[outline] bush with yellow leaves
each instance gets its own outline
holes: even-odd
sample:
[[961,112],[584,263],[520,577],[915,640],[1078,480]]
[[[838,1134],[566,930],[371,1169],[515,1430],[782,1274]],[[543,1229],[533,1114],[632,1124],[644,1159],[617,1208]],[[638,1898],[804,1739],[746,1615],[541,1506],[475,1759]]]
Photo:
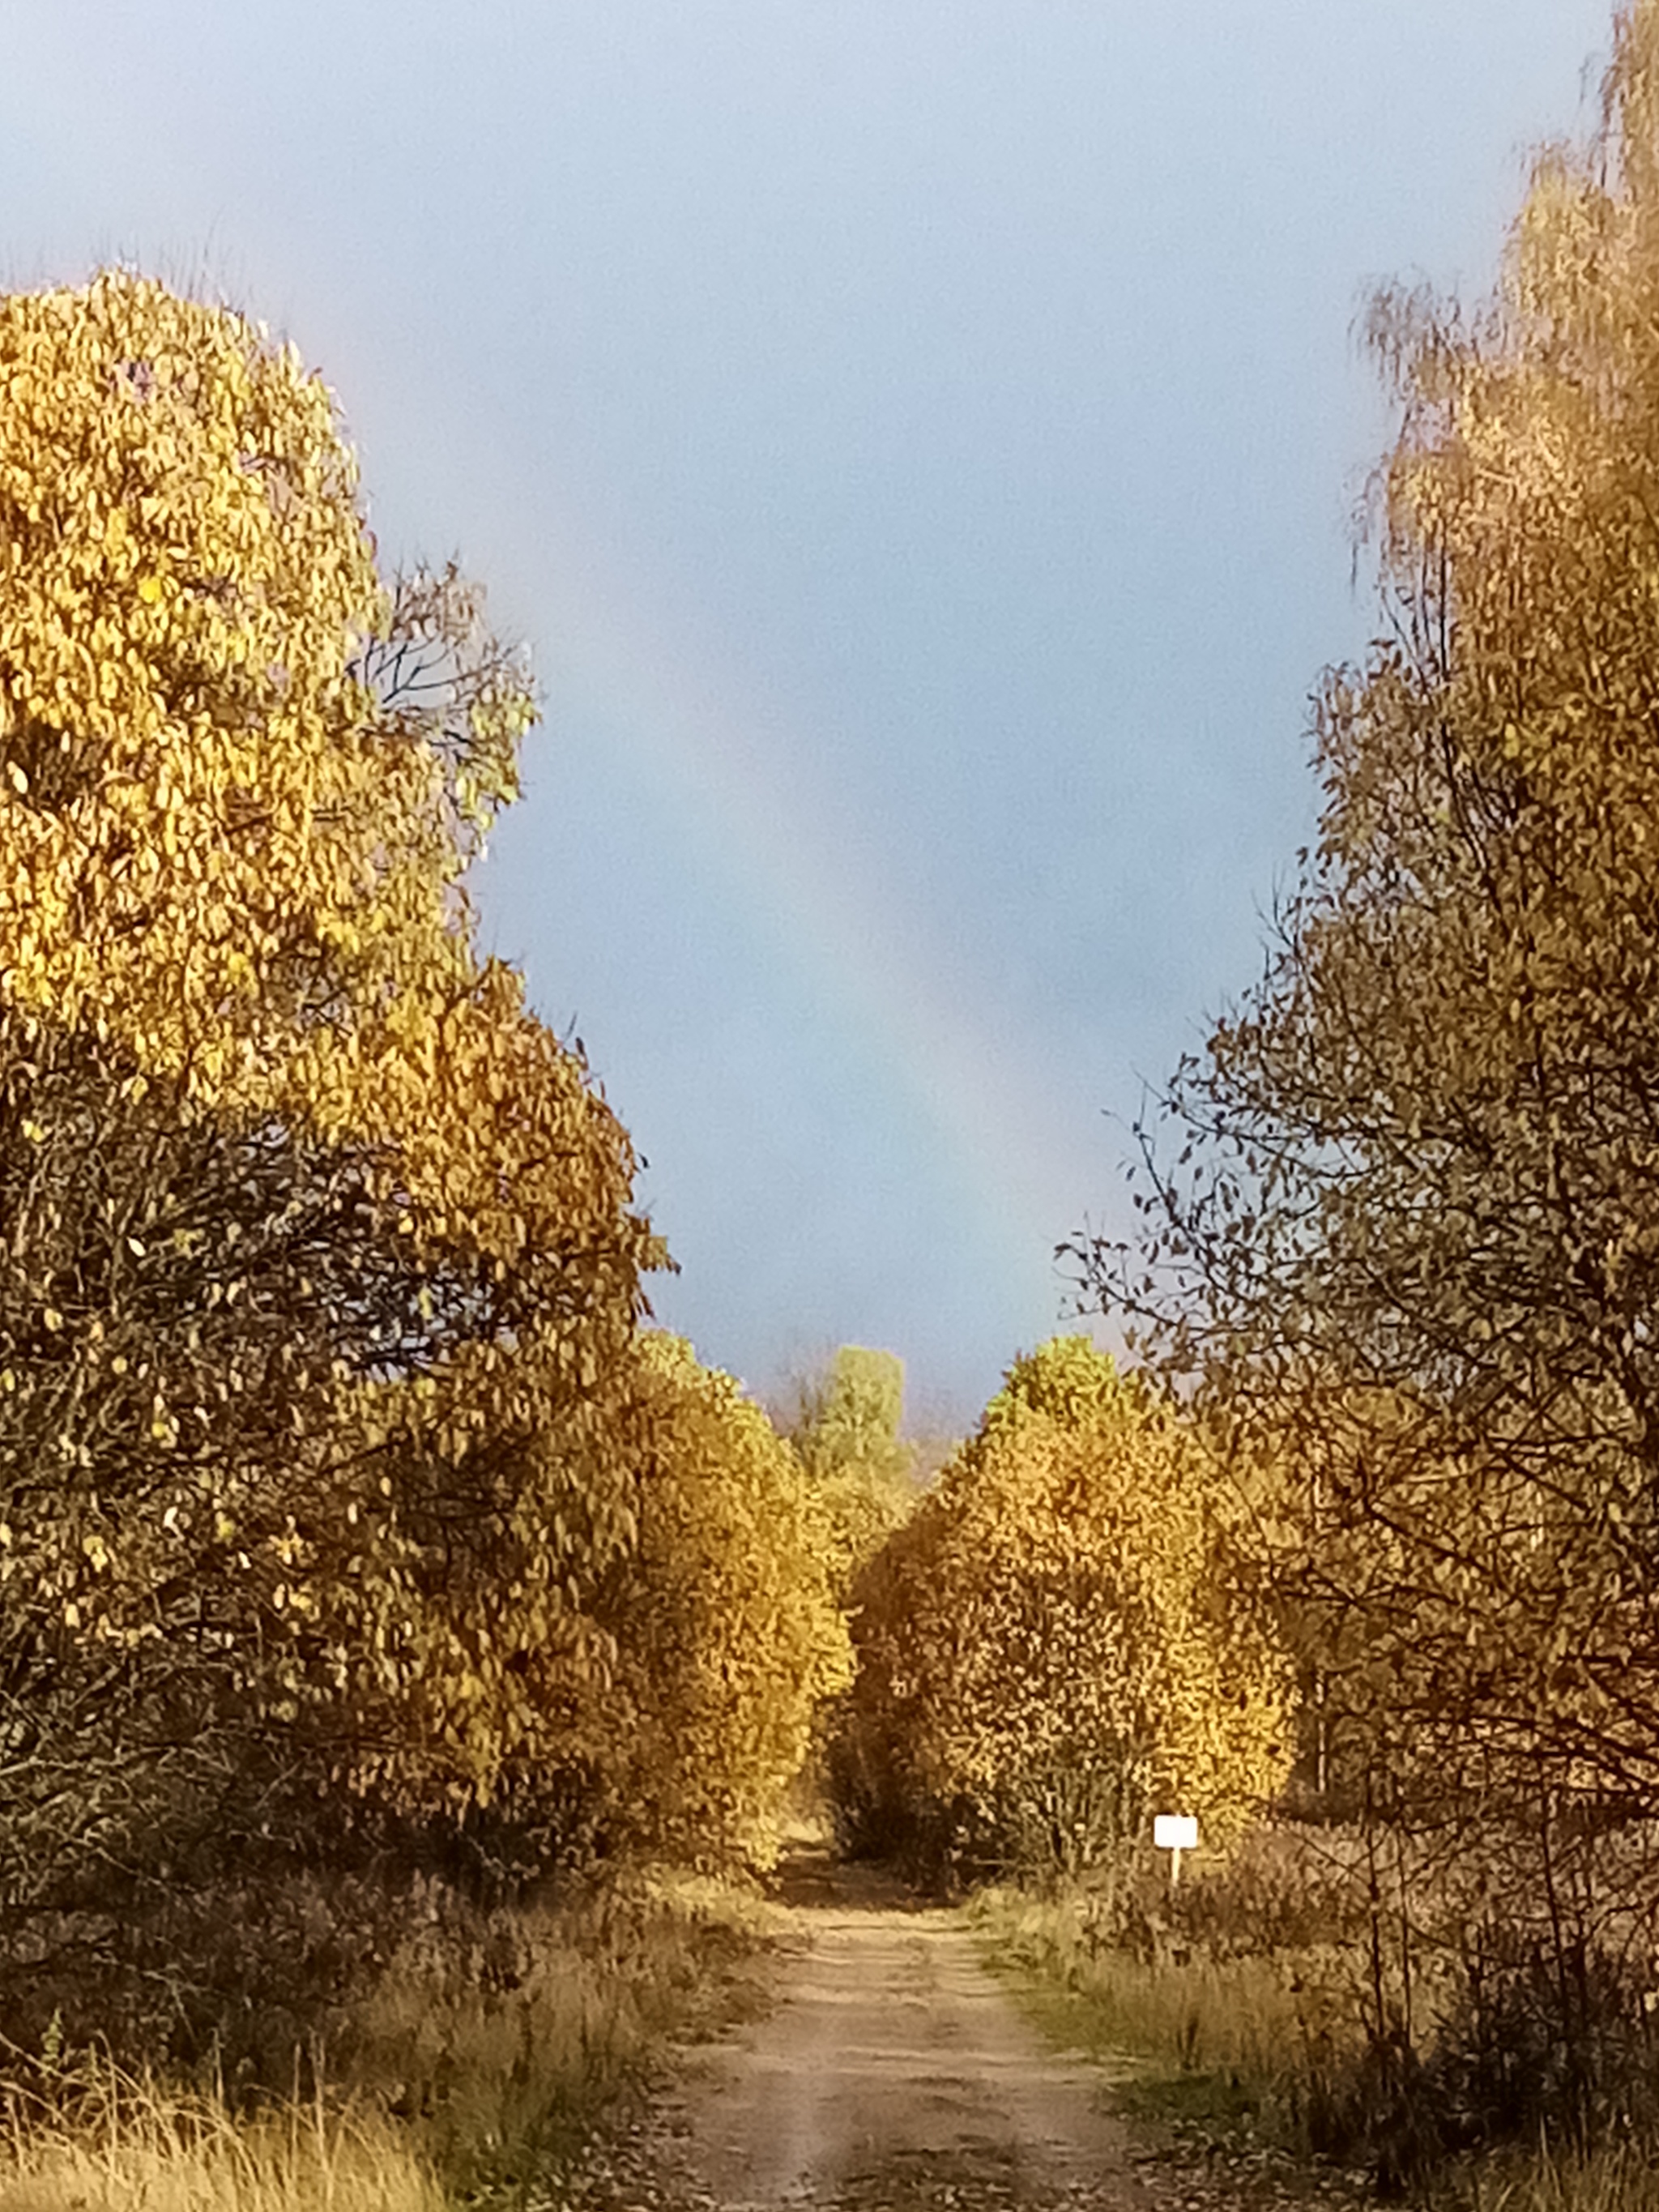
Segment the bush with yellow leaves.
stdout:
[[979,1426],[911,1518],[865,1571],[855,1590],[858,1680],[832,1766],[848,1829],[866,1846],[902,1846],[933,1862],[1075,1872],[1145,1832],[1154,1809],[1196,1814],[1205,1843],[1224,1848],[1289,1768],[1290,1671],[1265,1622],[1229,1580],[1221,1475],[1180,1415],[1084,1339],[1056,1339],[1015,1363]]

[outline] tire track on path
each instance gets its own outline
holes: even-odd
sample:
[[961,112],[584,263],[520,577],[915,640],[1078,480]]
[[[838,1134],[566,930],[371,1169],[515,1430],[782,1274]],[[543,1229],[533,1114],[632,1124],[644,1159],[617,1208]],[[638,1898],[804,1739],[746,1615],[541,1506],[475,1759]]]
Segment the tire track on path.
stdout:
[[659,2105],[652,2132],[687,2202],[729,2212],[780,2212],[780,2208],[834,2208],[836,2212],[889,2212],[889,2207],[1099,2208],[1099,2212],[1143,2212],[1151,2202],[1135,2173],[1125,2128],[1105,2107],[1098,2069],[1054,2055],[987,1969],[957,1915],[910,1905],[895,1885],[860,1871],[804,1868],[787,1885],[795,1929],[774,1963],[775,2002],[764,2018],[691,2055],[681,2080]]

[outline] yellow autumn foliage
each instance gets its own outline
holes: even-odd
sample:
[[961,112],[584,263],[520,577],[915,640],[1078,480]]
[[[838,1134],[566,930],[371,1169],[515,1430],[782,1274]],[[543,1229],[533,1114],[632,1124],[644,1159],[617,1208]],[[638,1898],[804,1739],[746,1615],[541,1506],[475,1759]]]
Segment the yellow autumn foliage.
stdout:
[[1267,1626],[1226,1578],[1220,1476],[1194,1434],[1169,1407],[1083,1339],[1055,1339],[1014,1364],[980,1427],[855,1588],[858,1682],[834,1764],[851,1826],[872,1840],[902,1841],[932,1856],[1076,1869],[1144,1833],[1154,1809],[1195,1813],[1206,1844],[1224,1848],[1288,1771],[1291,1689],[1287,1665]]
[[1169,1085],[1167,1152],[1146,1130],[1148,1235],[1136,1250],[1085,1245],[1080,1255],[1104,1305],[1133,1308],[1158,1336],[1157,1355],[1254,1445],[1282,1452],[1304,1479],[1300,1523],[1271,1563],[1293,1587],[1318,1669],[1347,1704],[1347,1765],[1371,1802],[1402,1793],[1425,1825],[1448,1820],[1645,1817],[1659,1789],[1659,1595],[1652,1569],[1659,1519],[1659,5],[1621,8],[1595,137],[1538,155],[1491,296],[1465,303],[1394,287],[1374,303],[1369,332],[1399,410],[1397,434],[1374,480],[1380,605],[1364,662],[1328,671],[1315,705],[1320,824],[1279,903],[1269,966]]
[[600,1595],[597,1615],[616,1642],[614,1692],[598,1711],[605,1739],[595,1743],[613,1833],[690,1856],[739,1856],[763,1865],[775,1857],[787,1791],[806,1759],[819,1706],[847,1686],[852,1674],[847,1625],[832,1594],[830,1525],[792,1451],[730,1375],[702,1366],[684,1340],[654,1331],[641,1338],[631,1407],[639,1455],[639,1543]]
[[632,1148],[581,1062],[532,1017],[515,973],[479,955],[462,875],[516,784],[516,745],[536,711],[526,670],[490,635],[477,594],[452,572],[382,580],[331,393],[295,353],[240,316],[117,270],[83,288],[0,297],[0,1190],[9,1233],[0,1267],[0,1660],[16,1786],[0,1820],[0,1887],[39,1896],[87,1850],[106,1856],[248,1770],[459,1817],[529,1771],[549,1742],[536,1672],[597,1680],[605,1658],[584,1595],[635,1540],[635,1470],[612,1407],[658,1246],[630,1209]]
[[[571,1058],[524,1012],[519,978],[477,956],[460,877],[495,805],[514,793],[514,748],[536,711],[522,672],[496,655],[451,726],[434,726],[399,679],[398,653],[425,660],[465,646],[474,605],[432,590],[405,603],[401,635],[357,501],[356,471],[322,380],[238,315],[177,297],[159,283],[108,271],[85,290],[10,295],[0,303],[0,793],[7,804],[6,866],[0,869],[0,987],[16,1008],[121,1044],[142,1078],[168,1077],[217,1114],[272,1113],[326,1139],[372,1138],[417,1236],[461,1233],[509,1261],[568,1211],[580,1179],[564,1170],[593,1108]],[[594,1189],[592,1213],[610,1220],[616,1176]]]
[[424,1462],[414,1394],[379,1393],[380,1425],[397,1450],[401,1554],[394,1545],[363,1599],[364,1642],[391,1655],[374,1706],[385,1770],[410,1787],[492,1812],[556,1850],[769,1863],[786,1796],[806,1756],[819,1708],[851,1680],[848,1630],[832,1591],[833,1540],[829,1520],[791,1450],[731,1376],[702,1366],[681,1339],[653,1330],[636,1334],[591,1405],[561,1405],[536,1378],[536,1344],[518,1347],[518,1429],[497,1420],[471,1481],[497,1483],[514,1507],[444,1528],[442,1585],[428,1579],[437,1535],[426,1516],[453,1516],[456,1472],[470,1468],[464,1437],[434,1468]]

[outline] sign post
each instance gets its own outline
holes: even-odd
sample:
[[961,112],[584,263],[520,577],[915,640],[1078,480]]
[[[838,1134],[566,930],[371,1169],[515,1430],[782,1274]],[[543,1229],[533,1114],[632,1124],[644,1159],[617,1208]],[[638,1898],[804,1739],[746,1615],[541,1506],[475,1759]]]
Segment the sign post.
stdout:
[[1197,1822],[1195,1817],[1173,1814],[1157,1814],[1153,1821],[1153,1842],[1157,1848],[1169,1850],[1170,1854],[1170,1887],[1172,1892],[1178,1882],[1182,1850],[1195,1848],[1198,1838]]

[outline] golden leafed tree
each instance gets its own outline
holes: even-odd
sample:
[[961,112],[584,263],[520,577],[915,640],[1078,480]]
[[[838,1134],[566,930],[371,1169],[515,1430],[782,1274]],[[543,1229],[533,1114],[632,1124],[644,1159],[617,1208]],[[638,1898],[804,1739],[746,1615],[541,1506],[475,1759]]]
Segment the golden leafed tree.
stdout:
[[595,1611],[615,1644],[615,1670],[607,1696],[594,1704],[590,1764],[603,1816],[612,1834],[682,1855],[769,1863],[775,1854],[787,1790],[806,1759],[819,1706],[847,1687],[851,1672],[847,1624],[835,1600],[833,1530],[811,1483],[763,1410],[725,1373],[702,1366],[682,1340],[653,1332],[642,1335],[629,1404],[639,1472],[639,1546],[617,1569]]
[[588,1666],[582,1589],[633,1540],[632,1474],[602,1412],[610,1373],[629,1352],[653,1240],[631,1212],[629,1143],[580,1063],[527,1012],[517,975],[478,955],[462,876],[514,783],[517,743],[535,714],[525,667],[489,635],[477,595],[452,573],[382,582],[330,392],[258,326],[136,276],[110,271],[85,288],[0,299],[0,1881],[17,1903],[78,1869],[106,1885],[163,1820],[259,1763],[266,1787],[301,1772],[454,1808],[489,1793],[526,1727],[514,1656],[540,1638]]
[[1148,1237],[1137,1253],[1089,1251],[1095,1285],[1154,1317],[1169,1361],[1201,1379],[1217,1413],[1271,1440],[1303,1481],[1303,1514],[1282,1564],[1393,1781],[1433,1802],[1460,1776],[1470,1804],[1577,1794],[1639,1810],[1659,1791],[1659,8],[1642,0],[1620,15],[1601,131],[1587,149],[1550,148],[1536,161],[1494,298],[1476,310],[1393,293],[1376,302],[1370,332],[1401,400],[1401,432],[1376,485],[1381,633],[1364,665],[1332,672],[1316,699],[1315,738],[1324,801],[1318,838],[1282,908],[1266,974],[1174,1081],[1168,1103],[1182,1160],[1149,1135]]
[[1221,1475],[1186,1422],[1083,1338],[1056,1339],[1015,1363],[974,1437],[855,1586],[858,1682],[833,1765],[852,1827],[873,1840],[908,1841],[931,1855],[963,1851],[991,1863],[1076,1870],[1144,1836],[1154,1809],[1197,1814],[1206,1842],[1224,1847],[1287,1771],[1290,1687],[1286,1663],[1261,1617],[1230,1576]]

